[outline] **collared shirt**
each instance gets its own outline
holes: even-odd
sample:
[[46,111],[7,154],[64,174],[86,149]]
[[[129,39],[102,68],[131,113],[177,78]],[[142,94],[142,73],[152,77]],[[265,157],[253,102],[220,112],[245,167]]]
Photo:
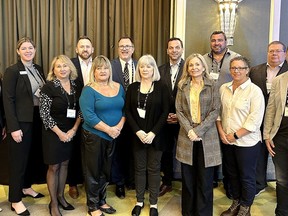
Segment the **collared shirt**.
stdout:
[[[127,63],[128,63],[129,77],[129,84],[133,83],[135,80],[135,70],[134,66],[133,61],[131,58]],[[124,73],[124,70],[126,62],[124,61],[120,58],[119,57],[122,69],[122,73]]]
[[213,67],[213,73],[219,73],[218,79],[213,79],[216,81],[217,81],[219,86],[220,86],[224,83],[232,81],[232,76],[231,78],[229,67],[230,69],[230,60],[238,56],[240,56],[241,55],[227,48],[227,50],[223,58],[224,58],[223,61],[217,62],[213,57],[211,53],[207,53],[203,56],[208,66],[209,75],[211,76],[212,69]]
[[267,92],[270,93],[272,82],[273,80],[277,75],[281,68],[284,63],[284,60],[283,62],[274,68],[271,67],[267,61],[267,71],[266,84]]
[[92,59],[91,56],[88,62],[88,66],[85,61],[84,62],[80,56],[78,56],[81,68],[82,74],[84,85],[86,85],[89,81],[89,76],[92,65]]
[[172,89],[173,91],[176,82],[180,67],[181,57],[180,60],[175,64],[174,65],[170,63],[170,67],[171,83]]
[[258,86],[251,82],[250,78],[237,88],[233,94],[232,84],[233,82],[223,84],[220,88],[221,103],[222,105],[220,115],[217,119],[221,121],[223,130],[226,134],[233,133],[237,131],[242,128],[244,128],[252,132],[238,139],[232,144],[243,147],[248,147],[256,145],[261,139],[261,135],[260,128],[262,121],[264,113],[265,106],[264,101],[264,97],[261,90]]

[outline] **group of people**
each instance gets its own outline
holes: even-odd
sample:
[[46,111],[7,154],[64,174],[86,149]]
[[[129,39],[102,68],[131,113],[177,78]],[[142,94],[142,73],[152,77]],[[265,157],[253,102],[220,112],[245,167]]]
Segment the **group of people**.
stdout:
[[[115,183],[115,195],[121,199],[125,198],[125,187],[136,190],[136,203],[131,212],[131,216],[139,216],[144,205],[145,189],[149,190],[150,216],[158,216],[158,197],[172,190],[174,156],[181,163],[182,183],[182,199],[181,203],[183,216],[201,215],[206,216],[213,215],[213,187],[217,186],[219,165],[222,164],[223,182],[227,197],[232,198],[232,205],[220,216],[249,216],[254,197],[267,187],[266,175],[268,152],[272,155],[276,171],[276,183],[277,205],[275,212],[277,216],[288,215],[288,209],[285,203],[288,198],[287,154],[288,80],[288,67],[286,58],[286,46],[278,40],[268,44],[267,63],[251,68],[248,59],[228,49],[224,31],[214,31],[210,37],[211,52],[204,55],[197,53],[189,55],[185,60],[181,57],[184,49],[182,40],[176,37],[168,39],[167,46],[168,62],[158,67],[154,57],[148,54],[141,56],[138,61],[132,58],[134,50],[134,43],[130,37],[121,37],[118,42],[118,58],[111,61],[101,54],[92,59],[94,49],[91,41],[86,35],[79,38],[76,47],[77,57],[71,59],[65,55],[56,56],[52,61],[46,79],[41,67],[33,62],[36,50],[34,42],[25,36],[18,41],[17,50],[19,61],[5,70],[2,91],[10,155],[9,198],[11,209],[19,215],[30,215],[21,198],[25,196],[40,198],[44,195],[33,190],[29,178],[29,155],[34,143],[42,143],[44,163],[48,165],[46,180],[50,196],[49,211],[52,216],[62,215],[59,206],[66,211],[75,209],[64,197],[64,190],[70,161],[83,172],[87,200],[88,214],[94,216],[102,216],[106,213],[111,215],[117,211],[106,202],[106,190],[109,182]],[[78,197],[77,182],[71,176],[69,194]],[[3,138],[7,135],[1,115],[0,123]],[[163,174],[161,184],[161,170]]]

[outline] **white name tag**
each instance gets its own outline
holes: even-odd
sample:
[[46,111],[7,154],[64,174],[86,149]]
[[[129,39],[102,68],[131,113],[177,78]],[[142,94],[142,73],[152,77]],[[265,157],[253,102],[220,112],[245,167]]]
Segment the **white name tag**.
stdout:
[[267,93],[269,94],[271,90],[272,83],[266,83]]
[[27,71],[20,71],[20,75],[27,75]]
[[284,115],[286,117],[288,117],[288,107],[286,105]]
[[76,110],[72,109],[67,109],[67,118],[76,118]]
[[145,119],[146,111],[146,110],[139,108],[137,108],[138,113],[141,118]]
[[219,77],[219,73],[211,72],[210,75],[213,80],[218,80]]

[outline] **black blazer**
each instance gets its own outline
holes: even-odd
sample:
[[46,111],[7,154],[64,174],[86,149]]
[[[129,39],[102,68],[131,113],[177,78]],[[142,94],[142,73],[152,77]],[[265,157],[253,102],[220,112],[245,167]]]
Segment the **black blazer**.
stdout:
[[133,132],[133,137],[134,142],[139,143],[137,144],[143,145],[136,135],[136,131],[142,130],[147,133],[151,131],[156,135],[152,143],[155,148],[159,150],[165,150],[166,143],[162,142],[164,134],[163,132],[163,128],[166,123],[166,120],[168,116],[169,110],[169,100],[166,99],[169,97],[167,86],[159,80],[154,83],[154,88],[153,92],[149,94],[149,96],[147,100],[146,115],[145,119],[140,118],[137,110],[138,102],[138,89],[141,82],[135,82],[129,85],[126,96],[125,107],[127,121],[129,124]]
[[[250,78],[253,83],[260,87],[263,93],[265,101],[265,107],[266,107],[268,102],[269,96],[266,85],[267,69],[267,63],[263,63],[263,64],[258,65],[251,68],[249,75]],[[288,71],[288,65],[286,60],[285,60],[282,66],[277,75],[277,76],[287,71]]]
[[173,91],[172,88],[171,78],[170,71],[170,64],[169,62],[164,64],[159,67],[160,77],[161,75],[161,81],[167,85],[169,91],[170,99],[170,112],[172,113],[176,113],[175,104],[176,97],[178,88],[178,84],[180,79],[182,75],[184,63],[185,63],[183,59],[181,59],[179,67],[179,70],[174,87]]
[[80,93],[84,86],[84,82],[81,68],[80,62],[78,57],[74,57],[76,58],[71,58],[71,60],[76,68],[77,69],[77,73],[78,75],[76,80],[75,81],[76,87],[77,85],[77,91],[79,88],[80,92],[79,90]]
[[[3,100],[8,133],[19,130],[20,129],[19,122],[33,122],[33,118],[34,106],[33,99],[32,90],[29,78],[24,66],[22,62],[18,61],[17,63],[7,68],[4,74],[3,81]],[[42,68],[38,65],[34,64],[35,67],[45,81],[45,77]]]
[[[119,59],[120,58],[116,58],[111,61],[112,71],[112,77],[113,81],[120,83],[125,90],[124,84],[124,81],[122,69],[121,63]],[[133,65],[135,68],[136,71],[137,64],[137,61],[133,59]],[[135,73],[135,71],[133,72]]]

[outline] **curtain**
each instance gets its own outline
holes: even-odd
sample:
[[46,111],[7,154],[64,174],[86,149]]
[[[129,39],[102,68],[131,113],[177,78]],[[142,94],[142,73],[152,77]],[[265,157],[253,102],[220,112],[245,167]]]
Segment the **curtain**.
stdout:
[[48,71],[50,63],[54,56],[64,54],[70,57],[76,56],[75,49],[78,37],[82,35],[87,35],[91,39],[95,49],[94,56],[101,54],[105,55],[110,59],[117,57],[117,47],[118,41],[121,36],[129,36],[133,38],[135,45],[135,49],[134,58],[138,59],[143,54],[149,54],[153,55],[159,65],[163,64],[167,60],[166,49],[166,44],[169,37],[170,27],[170,0],[66,0],[11,0],[0,2],[0,22],[1,26],[0,43],[0,72],[4,72],[6,68],[17,61],[16,44],[19,39],[24,36],[28,36],[32,38],[36,44],[36,50],[35,63],[42,65],[46,74]]

